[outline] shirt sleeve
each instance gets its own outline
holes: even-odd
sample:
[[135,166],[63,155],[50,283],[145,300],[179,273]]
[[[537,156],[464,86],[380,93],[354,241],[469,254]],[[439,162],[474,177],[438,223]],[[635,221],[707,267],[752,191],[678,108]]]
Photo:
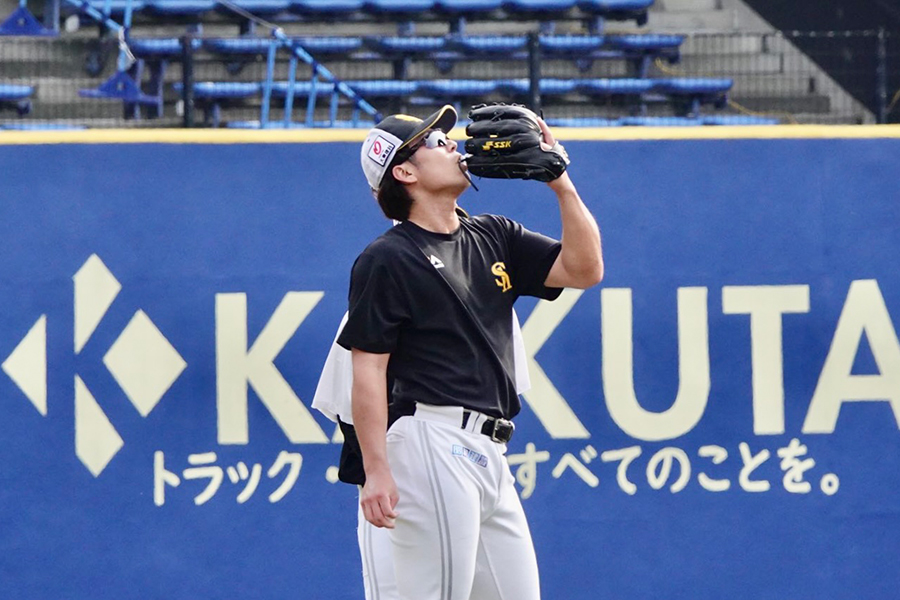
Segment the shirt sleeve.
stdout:
[[511,271],[514,287],[520,296],[532,296],[548,300],[554,300],[562,293],[562,288],[547,287],[543,284],[563,246],[559,241],[539,233],[528,230],[521,224],[504,217],[498,217],[506,232],[510,253]]
[[349,350],[354,348],[367,352],[383,354],[392,352],[396,347],[401,324],[408,319],[407,305],[393,276],[382,258],[364,252],[354,264],[351,275],[348,316],[346,324],[337,341],[339,345]]

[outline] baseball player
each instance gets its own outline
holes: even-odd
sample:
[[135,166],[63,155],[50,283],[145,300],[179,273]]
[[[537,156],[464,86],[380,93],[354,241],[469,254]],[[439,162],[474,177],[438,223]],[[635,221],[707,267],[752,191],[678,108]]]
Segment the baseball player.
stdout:
[[[487,110],[495,116],[472,121],[502,124],[491,137],[497,143],[497,174],[544,179],[558,199],[563,233],[561,242],[530,231],[503,216],[459,217],[456,200],[471,185],[456,143],[445,136],[458,121],[454,107],[445,106],[424,120],[404,115],[389,116],[370,131],[361,149],[362,168],[386,217],[402,221],[368,246],[356,260],[351,273],[348,318],[336,341],[352,353],[352,416],[366,474],[359,506],[370,524],[389,529],[398,594],[402,600],[540,599],[537,563],[528,527],[504,453],[514,428],[511,420],[521,408],[515,386],[511,315],[514,301],[523,294],[553,300],[564,287],[587,288],[601,281],[603,269],[599,230],[564,169],[568,159],[543,121],[528,111]],[[521,142],[524,138],[540,138],[540,146]],[[518,136],[502,144],[501,134]],[[392,381],[389,409],[387,381]]]
[[[361,458],[352,425],[351,397],[352,375],[351,353],[335,342],[342,331],[347,319],[346,313],[340,323],[333,343],[330,348],[313,397],[312,406],[341,427],[345,437],[339,474],[339,479],[361,487],[365,480],[361,467]],[[398,600],[391,545],[387,529],[376,527],[366,520],[360,507],[358,511],[357,537],[363,571],[363,581],[366,600]],[[513,309],[513,343],[516,388],[518,395],[530,390],[530,380],[525,359],[525,349],[518,317]]]

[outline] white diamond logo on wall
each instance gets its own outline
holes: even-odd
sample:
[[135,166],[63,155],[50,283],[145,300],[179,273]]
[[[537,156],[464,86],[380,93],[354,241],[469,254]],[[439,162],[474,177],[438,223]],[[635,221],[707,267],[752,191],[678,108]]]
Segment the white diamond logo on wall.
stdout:
[[103,362],[143,418],[148,415],[185,368],[187,364],[142,310],[138,310],[131,320],[103,358]]
[[[142,417],[148,416],[187,366],[185,361],[143,310],[138,310],[103,357],[104,364]],[[74,378],[75,454],[96,478],[124,445],[123,440],[82,378],[76,374]],[[74,342],[75,355],[81,353],[121,290],[121,284],[98,256],[94,253],[73,276]],[[20,389],[41,415],[47,416],[47,316],[42,315],[0,367]]]
[[121,289],[121,285],[99,257],[94,253],[84,264],[73,277],[74,285],[74,345],[76,354],[80,352],[91,336]]
[[109,462],[124,444],[122,439],[80,377],[75,375],[75,437],[76,455],[89,470],[96,477],[103,471]]
[[47,377],[46,344],[46,315],[42,315],[9,356],[2,364],[2,369],[16,384],[32,403],[42,416],[47,416]]

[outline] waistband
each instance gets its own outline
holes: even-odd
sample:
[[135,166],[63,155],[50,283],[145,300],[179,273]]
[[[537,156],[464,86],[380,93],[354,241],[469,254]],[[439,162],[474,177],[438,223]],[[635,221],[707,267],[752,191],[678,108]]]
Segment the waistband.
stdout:
[[480,412],[458,406],[442,406],[430,405],[417,402],[414,417],[442,423],[468,431],[485,435],[495,442],[500,443],[506,443],[511,439],[514,429],[514,425],[510,420],[492,417]]

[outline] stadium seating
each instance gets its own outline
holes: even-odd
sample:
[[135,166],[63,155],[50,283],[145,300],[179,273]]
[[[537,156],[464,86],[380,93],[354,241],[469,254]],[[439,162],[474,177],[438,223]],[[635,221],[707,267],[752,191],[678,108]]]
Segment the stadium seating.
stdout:
[[[450,73],[455,63],[463,61],[488,60],[528,60],[527,36],[452,35],[434,36],[298,37],[293,41],[315,56],[352,58],[356,60],[385,60],[400,61],[429,60],[434,62],[442,73]],[[633,77],[647,77],[650,63],[659,58],[673,65],[681,59],[679,49],[684,37],[675,35],[619,36],[565,35],[541,35],[538,39],[541,54],[547,57],[572,60],[583,71],[587,71],[595,60],[624,60],[631,66],[630,72]],[[272,39],[255,37],[205,39],[203,45],[207,51],[225,56],[249,56],[266,54]],[[177,48],[180,40],[170,39],[160,46]],[[405,71],[395,69],[395,77],[405,79]],[[142,47],[135,54],[145,54]]]
[[17,122],[6,122],[0,123],[0,130],[36,131],[63,130],[83,130],[88,128],[84,125],[54,122],[50,123],[42,122],[35,123],[26,121],[21,121]]
[[[194,102],[204,113],[204,121],[214,127],[218,127],[221,123],[221,109],[230,104],[236,104],[248,99],[258,97],[262,91],[262,84],[257,82],[199,82],[194,84],[193,89]],[[181,95],[183,89],[183,84],[178,82],[173,85],[174,90]]]
[[681,100],[683,113],[692,116],[699,115],[701,104],[711,104],[717,108],[724,108],[727,103],[727,91],[733,87],[733,79],[687,78],[679,79],[659,79],[653,80],[653,91],[664,97],[677,98]]
[[[671,103],[682,117],[699,118],[699,107],[704,104],[711,104],[721,107],[727,99],[727,93],[733,83],[730,79],[694,79],[686,80],[619,78],[563,79],[545,78],[540,80],[539,88],[542,95],[550,97],[583,94],[596,99],[625,98],[628,110],[643,116],[649,103]],[[461,113],[464,103],[481,101],[490,98],[520,101],[530,93],[530,82],[526,79],[477,80],[471,79],[440,79],[436,80],[367,80],[345,81],[347,85],[364,98],[373,99],[397,99],[423,105],[453,104]],[[223,106],[251,99],[259,99],[265,88],[265,82],[197,82],[194,87],[194,102],[206,112],[208,122],[215,127],[221,125],[221,110]],[[293,84],[293,97],[309,97],[312,93],[312,84],[306,80]],[[287,82],[280,81],[270,84],[273,97],[284,97],[289,95],[291,87]],[[332,96],[334,88],[330,83],[317,83],[315,96]],[[183,90],[181,83],[175,83],[175,91],[180,94]]]
[[[456,64],[500,61],[505,64],[530,62],[534,58],[573,62],[577,69],[562,67],[565,76],[539,78],[537,93],[553,105],[594,107],[594,117],[570,119],[566,122],[607,126],[642,124],[759,124],[759,118],[707,119],[701,113],[702,106],[725,107],[733,81],[725,78],[649,78],[653,61],[679,62],[683,35],[602,35],[603,19],[632,20],[643,24],[653,0],[56,0],[82,9],[112,32],[123,35],[134,61],[120,48],[119,72],[96,89],[80,91],[82,97],[122,101],[126,118],[162,117],[165,98],[175,94],[186,100],[182,83],[167,84],[167,67],[185,57],[184,39],[191,39],[190,50],[204,66],[220,60],[233,80],[195,82],[190,99],[205,113],[205,122],[213,126],[228,124],[222,110],[233,106],[260,107],[259,126],[268,126],[270,105],[282,109],[283,126],[290,126],[295,99],[305,101],[306,117],[299,126],[320,125],[323,105],[327,106],[330,125],[339,121],[358,124],[360,107],[372,117],[379,116],[367,99],[386,107],[427,106],[449,102],[461,110],[464,103],[494,100],[528,102],[533,92],[530,79],[515,78],[515,69],[503,68],[493,77],[450,76]],[[242,31],[252,32],[250,13],[274,21],[330,22],[373,21],[395,23],[401,35],[304,36],[288,38],[281,29],[273,29],[270,36],[203,38],[202,29],[204,21],[243,20]],[[321,64],[328,59],[346,62],[372,61],[386,63],[394,70],[392,78],[340,82]],[[542,34],[468,35],[463,22],[473,18],[538,20]],[[194,28],[193,36],[131,37],[131,13],[141,13],[141,23],[166,22]],[[447,21],[450,32],[444,35],[416,35],[412,22]],[[556,20],[580,20],[589,33],[557,35],[550,33]],[[430,60],[443,76],[410,78],[412,64]],[[244,66],[265,57],[266,76],[242,74]],[[289,57],[290,82],[274,80],[275,66],[283,69]],[[313,82],[307,72],[296,82],[297,63],[302,60],[313,67]],[[625,62],[626,67],[593,67],[597,60]],[[596,77],[597,72],[625,75]],[[253,121],[234,121],[248,127]],[[343,119],[349,108],[353,119]],[[647,110],[658,104],[668,108]],[[627,116],[607,116],[617,111]]]
[[[240,38],[225,38],[207,39],[203,41],[203,47],[210,52],[225,55],[257,55],[266,53],[271,45],[271,38],[242,37]],[[296,38],[292,40],[314,55],[329,55],[334,54],[347,55],[361,49],[363,45],[362,37],[340,37],[324,36],[322,37],[302,37]]]
[[108,6],[106,0],[50,0],[51,12],[72,14],[84,7],[89,7],[105,15],[122,16],[129,6],[133,13],[163,23],[172,18],[186,18],[200,21],[214,11],[239,22],[246,22],[245,12],[264,17],[268,20],[289,22],[298,18],[305,22],[374,21],[394,20],[401,24],[404,30],[409,30],[409,24],[419,21],[446,21],[454,32],[463,32],[467,20],[488,19],[537,19],[542,22],[543,30],[552,32],[555,20],[575,20],[587,22],[592,32],[601,33],[605,20],[634,21],[640,25],[647,21],[647,11],[654,0],[109,0]]
[[21,117],[31,112],[32,105],[31,98],[34,94],[35,90],[33,86],[5,84],[0,84],[0,108],[8,108],[16,111]]
[[28,9],[26,0],[20,0],[18,7],[7,17],[0,22],[0,36],[39,36],[52,37],[58,35],[54,29],[47,28],[36,19]]

